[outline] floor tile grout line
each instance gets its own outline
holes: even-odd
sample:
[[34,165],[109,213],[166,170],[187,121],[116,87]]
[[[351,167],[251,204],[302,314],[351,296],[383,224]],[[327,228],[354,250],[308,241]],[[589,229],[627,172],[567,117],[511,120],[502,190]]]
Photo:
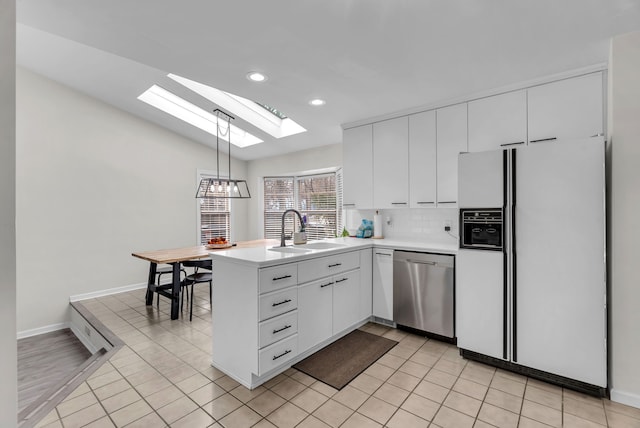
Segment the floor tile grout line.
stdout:
[[[196,373],[205,374],[197,367],[201,367],[201,365],[197,365],[196,361],[190,356],[193,355],[198,351],[202,352],[203,348],[198,347],[194,342],[190,342],[194,347],[194,353],[189,352],[184,354],[179,357],[180,361],[194,369]],[[109,311],[117,316],[121,322],[125,323],[132,329],[131,332],[137,332],[145,336],[149,341],[154,342],[154,339],[150,335],[150,331],[146,331],[140,330],[140,327],[135,325],[131,322],[122,316],[116,314],[116,311],[109,308]],[[444,403],[450,395],[459,379],[463,379],[470,382],[475,382],[474,380],[465,378],[462,377],[462,374],[466,367],[468,367],[468,361],[457,375],[452,385],[448,390],[443,400],[439,405],[435,415],[437,415],[437,413],[443,406],[448,407],[444,405]],[[162,314],[159,312],[163,312],[164,316],[168,316],[162,311],[156,312],[158,318],[157,322],[153,323],[155,324],[165,332],[169,334],[179,336],[174,329],[168,328],[168,324],[166,320],[162,319]],[[445,357],[450,350],[446,349],[438,356],[438,358],[428,369],[427,373],[418,379],[420,379],[418,385],[424,380],[428,373],[435,369],[436,370],[440,369],[434,367],[441,361],[444,359],[451,361],[454,361],[450,359]],[[520,408],[518,414],[518,421],[520,421],[523,416],[522,413],[526,392],[528,386],[536,387],[539,386],[530,383],[531,379],[525,377],[523,382],[525,386],[525,391],[521,399]],[[565,397],[573,398],[578,401],[590,405],[595,404],[585,400],[585,401],[569,396],[565,396],[563,388],[560,410],[562,417],[562,422],[564,422],[565,404]],[[367,399],[371,397],[386,383],[388,383],[389,378],[399,372],[401,365],[397,368],[390,367],[393,369],[392,374],[383,381],[381,385],[377,388],[370,394],[367,392],[361,391],[368,395]],[[596,406],[604,410],[605,416],[605,420],[607,424],[609,423],[608,418],[608,412],[612,412],[615,414],[619,414],[616,410],[611,409],[606,406],[602,400],[599,404],[600,405]],[[480,403],[484,404],[488,393],[494,378],[497,376],[498,371],[494,371],[490,382],[488,386],[483,384],[480,385],[486,386],[486,390],[482,399]],[[410,396],[414,392],[417,387],[416,385],[399,405],[389,419],[390,420],[396,414],[398,410],[406,401],[408,396]],[[406,357],[401,357],[395,356],[405,361],[403,364],[410,360],[410,359],[424,344],[429,342],[427,339],[421,346],[415,350],[411,354]],[[142,314],[141,309],[145,308],[137,303],[135,306],[125,304],[123,306],[129,306],[129,310],[133,309],[137,311]],[[207,334],[206,329],[201,330],[202,324],[199,324],[199,328],[194,328],[193,331],[200,333]],[[129,317],[132,315],[127,313],[127,309],[121,307],[117,310],[124,312],[124,316]],[[133,348],[130,348],[132,352],[136,354],[146,362],[146,361],[138,351],[133,350]],[[183,325],[181,320],[181,325],[177,327],[181,329],[190,326],[187,324]],[[468,395],[464,392],[456,391],[457,392],[468,397],[475,398],[474,396]],[[349,417],[351,417],[354,413],[358,411],[362,405],[360,405],[356,410],[352,411]],[[165,351],[171,352],[161,344],[157,343],[155,344],[162,347]],[[390,329],[385,330],[387,331],[382,331],[381,336],[390,331],[395,331]],[[231,394],[232,389],[230,390],[224,389],[226,394]],[[632,416],[629,416],[623,413],[619,413],[629,418],[636,419]],[[546,407],[546,404],[533,401],[535,403]],[[508,392],[500,390],[498,390],[506,394],[513,395]],[[286,400],[285,403],[290,402],[297,407],[291,400]],[[214,379],[209,378],[212,383],[217,383]],[[287,375],[290,379],[294,373],[291,373]],[[310,389],[310,384],[309,386],[305,385],[305,389]],[[185,395],[187,395],[179,387],[178,389]],[[171,385],[177,385],[171,381],[169,381]],[[479,420],[478,418],[479,412],[476,416],[475,420]],[[290,398],[293,399],[297,396],[297,394]],[[266,419],[266,416],[261,418],[261,420]],[[409,375],[413,375],[405,372],[401,372]],[[199,406],[198,407],[202,408],[207,405]],[[313,413],[309,413],[305,419],[310,415]],[[445,373],[452,374],[447,371],[446,370]],[[248,404],[243,402],[243,406]],[[503,377],[509,380],[511,380],[507,377]],[[196,327],[193,324],[192,327]],[[191,363],[187,361],[193,361]],[[508,409],[502,409],[508,411]],[[202,320],[205,322],[207,320]],[[118,371],[120,374],[122,372]],[[332,397],[327,399],[334,398]],[[215,418],[212,419],[215,421]]]
[[[140,395],[141,399],[145,401],[145,402],[160,419],[168,426],[170,426],[170,425],[158,412],[159,409],[155,409],[146,399],[143,395],[139,393],[133,384],[129,381],[125,375],[120,372],[117,367],[113,366],[113,364],[111,364],[112,366],[135,391]],[[197,406],[194,410],[194,411],[198,408],[202,408],[201,406],[192,399],[181,389],[173,382],[169,379],[163,374],[156,370],[165,379],[169,382],[171,386],[174,386],[183,393],[183,395],[187,397]],[[152,367],[153,367],[150,362],[149,362],[141,355],[127,344],[125,345],[142,360],[144,361]],[[188,363],[183,360],[180,360],[185,364],[187,364],[197,372],[200,373],[200,371],[194,368]],[[134,326],[129,323],[132,327],[138,330],[138,328]],[[110,414],[105,410],[105,411],[110,418],[111,420]],[[122,319],[115,311],[111,311],[117,315]],[[172,403],[167,403],[166,405],[161,407],[162,408]],[[138,418],[139,419],[143,418],[141,417],[146,417],[148,414]],[[212,419],[214,419],[214,422],[218,422],[217,421],[213,416]],[[215,383],[215,379],[210,381]],[[166,350],[170,353],[172,351]],[[206,412],[206,411],[207,410],[203,409],[202,410]],[[136,421],[134,421],[129,422],[132,423]],[[133,404],[132,402],[128,405]],[[126,320],[124,321],[128,323]],[[150,336],[144,335],[148,337]],[[165,350],[167,349],[163,347]]]

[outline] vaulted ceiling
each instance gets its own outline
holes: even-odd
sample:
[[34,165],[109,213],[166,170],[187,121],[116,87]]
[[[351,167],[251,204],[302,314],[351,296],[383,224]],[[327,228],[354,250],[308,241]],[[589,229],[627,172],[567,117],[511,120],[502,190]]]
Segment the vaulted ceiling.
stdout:
[[[17,64],[194,140],[211,145],[215,138],[138,100],[138,96],[155,83],[210,111],[218,106],[169,79],[166,74],[173,73],[279,109],[309,131],[277,140],[239,119],[235,123],[263,139],[265,143],[232,151],[238,158],[248,160],[341,142],[341,124],[430,104],[607,61],[611,36],[640,29],[640,0],[273,0],[269,1],[167,0],[18,0]],[[268,80],[260,84],[246,80],[246,73],[255,70],[266,73]],[[308,101],[316,96],[327,101],[323,107],[312,107]]]

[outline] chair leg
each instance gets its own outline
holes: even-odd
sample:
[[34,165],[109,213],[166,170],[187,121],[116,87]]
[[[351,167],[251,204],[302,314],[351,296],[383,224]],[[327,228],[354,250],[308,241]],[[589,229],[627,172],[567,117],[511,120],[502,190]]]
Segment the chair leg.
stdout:
[[190,311],[190,322],[192,321],[193,307],[193,301],[195,300],[194,291],[194,285],[192,282],[191,287],[191,292]]

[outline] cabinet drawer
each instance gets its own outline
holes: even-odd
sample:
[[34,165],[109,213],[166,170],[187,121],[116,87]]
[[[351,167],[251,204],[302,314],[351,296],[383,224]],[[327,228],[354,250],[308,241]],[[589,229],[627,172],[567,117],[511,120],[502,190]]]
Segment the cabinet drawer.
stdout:
[[297,287],[291,287],[284,290],[266,294],[260,296],[259,312],[260,316],[260,321],[262,321],[287,312],[297,308]]
[[359,253],[355,250],[354,252],[344,253],[301,262],[298,263],[298,277],[299,283],[303,283],[338,273],[344,272],[359,267]]
[[297,356],[297,345],[298,335],[296,334],[259,351],[259,374],[261,375]]
[[295,310],[273,318],[259,324],[259,347],[262,348],[291,335],[297,333],[298,329],[298,311]]
[[293,285],[297,285],[297,264],[293,263],[284,265],[260,269],[259,274],[259,288],[261,294],[281,289]]

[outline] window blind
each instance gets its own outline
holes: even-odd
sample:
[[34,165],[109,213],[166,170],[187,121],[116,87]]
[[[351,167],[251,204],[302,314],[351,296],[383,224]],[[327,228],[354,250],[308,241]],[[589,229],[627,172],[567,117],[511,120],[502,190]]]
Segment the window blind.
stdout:
[[337,213],[336,186],[335,173],[328,175],[297,177],[297,205],[299,211],[307,216],[307,223],[306,232],[308,240],[313,240],[336,237],[337,227]]
[[[315,175],[278,177],[264,177],[264,238],[280,239],[282,214],[287,209],[295,208],[303,215],[307,215],[307,239],[311,240],[335,237],[342,229],[342,192],[341,179],[337,179],[337,173]],[[300,226],[296,215],[287,215],[285,222],[285,235],[290,236],[293,231],[298,231]]]
[[[286,210],[295,207],[294,194],[294,181],[293,177],[268,177],[264,179],[264,235],[265,239],[280,239],[282,213]],[[293,216],[287,216],[284,229],[289,231],[293,230]]]
[[[227,198],[203,198],[199,199],[200,205],[200,244],[206,244],[211,238],[218,237],[223,237],[230,240],[230,200]],[[208,178],[208,176],[204,176],[200,178]],[[224,191],[220,193],[224,195]]]

